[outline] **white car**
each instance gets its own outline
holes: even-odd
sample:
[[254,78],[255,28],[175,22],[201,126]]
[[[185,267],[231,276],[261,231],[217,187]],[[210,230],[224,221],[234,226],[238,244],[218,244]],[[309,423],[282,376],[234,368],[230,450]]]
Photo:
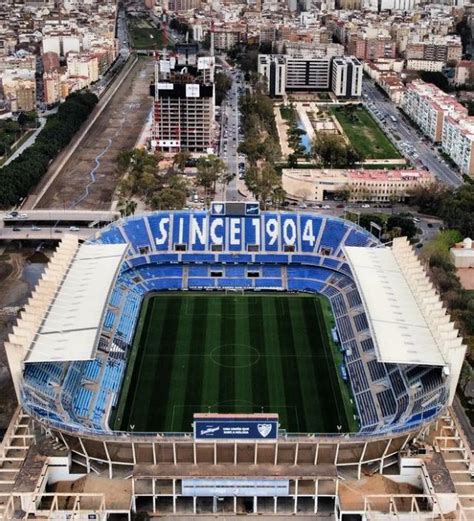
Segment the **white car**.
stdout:
[[324,205],[323,204],[322,209],[330,209],[331,208],[330,205]]
[[79,230],[80,229],[76,226],[70,226],[69,229],[69,231],[74,232],[78,232]]
[[361,208],[370,208],[370,204],[363,204],[362,203]]

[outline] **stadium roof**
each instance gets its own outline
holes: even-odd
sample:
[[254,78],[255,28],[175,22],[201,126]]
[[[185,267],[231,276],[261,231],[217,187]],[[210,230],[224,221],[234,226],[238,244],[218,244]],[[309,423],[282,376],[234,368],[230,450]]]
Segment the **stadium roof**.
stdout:
[[373,248],[345,247],[344,250],[366,309],[368,322],[373,336],[377,357],[380,362],[421,365],[435,365],[444,366],[446,361],[440,349],[439,340],[428,320],[426,312],[416,295],[418,291],[407,274],[405,268],[391,248]]
[[31,344],[26,362],[67,361],[92,359],[99,334],[104,312],[112,285],[128,246],[125,244],[109,245],[98,244],[86,245],[79,246],[59,286],[42,323]]

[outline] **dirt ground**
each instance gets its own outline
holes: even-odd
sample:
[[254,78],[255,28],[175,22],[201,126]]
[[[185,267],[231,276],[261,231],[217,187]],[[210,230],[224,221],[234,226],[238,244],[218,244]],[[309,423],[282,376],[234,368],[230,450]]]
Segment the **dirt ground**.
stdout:
[[115,160],[120,152],[134,147],[152,105],[152,99],[149,95],[149,84],[153,77],[153,59],[141,58],[113,97],[81,144],[73,154],[51,186],[37,204],[36,208],[108,210],[111,205],[118,178],[115,168]]
[[[358,481],[347,481],[341,482],[339,489],[340,500],[343,509],[352,510],[357,511],[363,509],[365,496],[384,494],[414,494],[422,492],[414,487],[408,484],[397,483],[380,474],[376,474],[369,477],[363,477]],[[386,505],[386,499],[380,499],[379,507],[383,510]],[[372,505],[376,504],[377,500],[372,499]]]
[[32,250],[6,252],[2,254],[0,262],[0,398],[0,432],[6,429],[9,423],[17,404],[4,347],[4,343],[12,327],[15,323],[19,308],[25,304],[45,265],[46,257],[42,254],[37,254]]

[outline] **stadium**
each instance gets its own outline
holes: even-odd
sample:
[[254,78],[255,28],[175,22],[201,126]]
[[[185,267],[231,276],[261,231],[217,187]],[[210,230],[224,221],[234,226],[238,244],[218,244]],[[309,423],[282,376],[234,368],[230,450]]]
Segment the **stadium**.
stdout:
[[[153,510],[216,512],[216,498],[252,513],[317,510],[318,497],[336,501],[338,469],[353,469],[359,477],[365,469],[380,470],[394,464],[399,454],[412,440],[426,432],[452,402],[466,348],[406,238],[397,238],[389,248],[355,223],[317,213],[261,212],[256,203],[213,203],[209,211],[159,212],[125,218],[111,224],[81,245],[72,234],[62,240],[5,346],[19,404],[41,430],[69,449],[72,461],[90,472],[106,469],[111,478],[128,468],[142,492],[134,494],[134,502],[152,500]],[[306,465],[313,469],[309,476],[300,469]]]

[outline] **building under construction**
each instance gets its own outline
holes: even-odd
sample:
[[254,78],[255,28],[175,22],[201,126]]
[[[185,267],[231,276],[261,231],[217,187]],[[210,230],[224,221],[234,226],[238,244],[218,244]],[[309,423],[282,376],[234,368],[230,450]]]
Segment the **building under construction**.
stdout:
[[192,152],[210,153],[214,151],[214,124],[215,118],[214,57],[197,57],[197,46],[190,44],[180,45],[174,56],[162,56],[157,60],[155,71],[153,123],[151,144],[153,149],[173,153],[185,150]]

